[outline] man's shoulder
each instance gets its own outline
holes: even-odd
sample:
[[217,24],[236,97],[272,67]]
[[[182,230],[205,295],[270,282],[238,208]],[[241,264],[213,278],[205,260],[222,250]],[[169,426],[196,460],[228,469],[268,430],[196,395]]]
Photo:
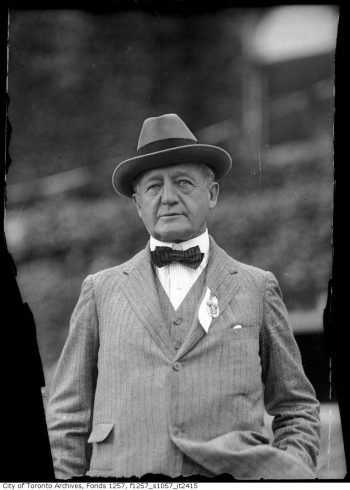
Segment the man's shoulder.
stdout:
[[145,254],[144,248],[128,260],[122,263],[112,267],[106,268],[89,275],[95,285],[102,284],[111,280],[115,281],[119,278],[120,279],[130,270],[134,268],[137,263],[144,258]]
[[235,265],[239,278],[247,284],[249,284],[254,287],[253,285],[258,288],[264,288],[269,279],[274,277],[272,273],[259,267],[249,264],[242,262],[232,258],[232,260]]
[[225,250],[215,243],[214,247],[221,256],[228,266],[241,275],[249,277],[250,276],[257,278],[264,279],[272,273],[259,267],[254,265],[243,262],[233,257]]
[[235,263],[238,270],[241,272],[252,275],[262,277],[266,277],[266,274],[269,274],[269,271],[263,269],[257,266],[236,260],[237,259],[232,259]]

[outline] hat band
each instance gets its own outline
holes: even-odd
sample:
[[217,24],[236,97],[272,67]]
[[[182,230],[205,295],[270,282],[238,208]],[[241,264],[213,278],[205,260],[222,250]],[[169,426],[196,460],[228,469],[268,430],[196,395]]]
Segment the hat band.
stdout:
[[168,139],[159,140],[149,143],[141,147],[137,151],[137,156],[139,156],[164,150],[176,147],[196,144],[199,143],[195,140],[184,138],[166,138]]

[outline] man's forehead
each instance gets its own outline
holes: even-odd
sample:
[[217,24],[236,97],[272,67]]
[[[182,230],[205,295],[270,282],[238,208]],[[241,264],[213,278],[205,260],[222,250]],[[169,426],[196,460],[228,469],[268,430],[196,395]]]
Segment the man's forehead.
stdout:
[[180,164],[176,164],[161,166],[146,171],[141,174],[141,179],[146,179],[153,178],[158,176],[161,177],[165,175],[175,176],[181,174],[192,174],[201,172],[201,164],[193,162],[193,163]]

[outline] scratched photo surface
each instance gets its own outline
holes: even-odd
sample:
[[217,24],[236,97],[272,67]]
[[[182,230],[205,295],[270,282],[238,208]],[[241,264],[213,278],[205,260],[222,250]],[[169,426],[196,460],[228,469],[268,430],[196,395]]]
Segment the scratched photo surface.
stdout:
[[200,142],[221,146],[231,154],[234,168],[220,185],[220,198],[207,226],[218,244],[236,259],[273,272],[278,279],[302,356],[305,370],[321,403],[322,437],[317,476],[324,479],[343,478],[346,472],[342,434],[336,395],[330,381],[330,369],[324,346],[322,317],[332,265],[334,62],[338,17],[337,7],[324,5],[231,8],[193,12],[167,12],[136,9],[102,12],[75,10],[10,10],[8,91],[9,97],[9,119],[12,129],[9,152],[12,162],[8,173],[6,232],[8,247],[18,269],[17,279],[23,299],[30,306],[36,322],[37,336],[46,381],[45,402],[55,368],[67,335],[70,316],[77,301],[83,279],[89,274],[123,263],[145,246],[148,236],[132,202],[115,194],[110,180],[117,163],[134,155],[141,126],[144,118],[176,112],[192,130]]

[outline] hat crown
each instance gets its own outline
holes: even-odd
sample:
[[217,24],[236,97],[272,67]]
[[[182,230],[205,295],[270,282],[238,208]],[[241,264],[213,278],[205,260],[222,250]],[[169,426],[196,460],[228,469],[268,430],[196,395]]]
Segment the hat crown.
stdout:
[[179,116],[175,114],[166,114],[158,117],[151,117],[146,119],[143,124],[138,141],[137,150],[151,143],[158,141],[170,139],[183,139],[192,141],[193,143],[197,143],[197,140],[193,134]]

